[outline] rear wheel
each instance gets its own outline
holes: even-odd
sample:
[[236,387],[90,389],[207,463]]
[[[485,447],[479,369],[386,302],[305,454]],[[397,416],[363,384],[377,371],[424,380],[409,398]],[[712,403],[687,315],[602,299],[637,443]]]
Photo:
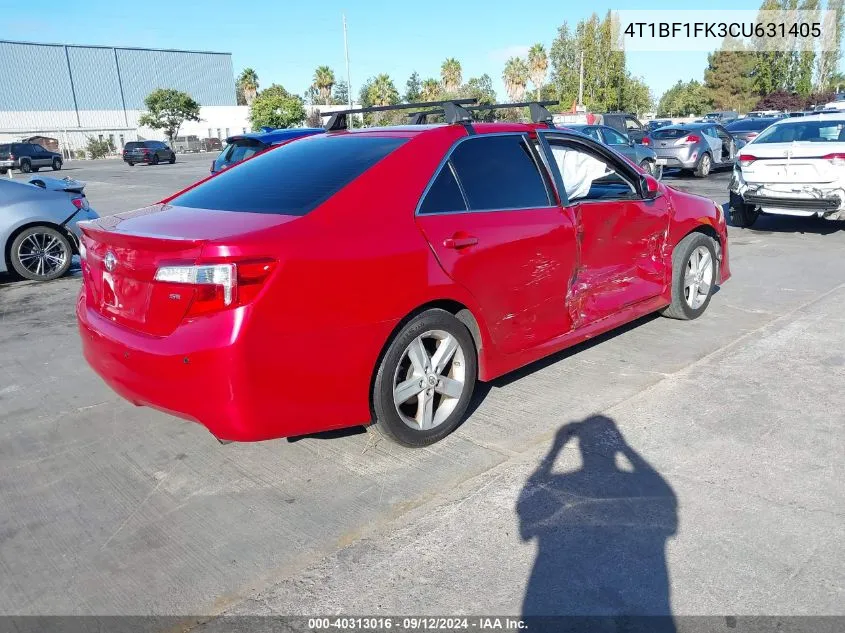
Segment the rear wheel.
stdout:
[[708,176],[711,170],[712,166],[712,159],[709,153],[704,152],[700,158],[698,163],[694,171],[694,175],[699,178],[703,178]]
[[746,204],[738,194],[731,193],[730,198],[730,217],[732,225],[743,228],[749,228],[756,222],[760,214],[759,210],[753,205]]
[[7,169],[6,167],[2,167],[1,169],[0,167],[0,175],[6,175],[8,170]]
[[644,159],[640,164],[640,167],[645,171],[659,181],[662,177],[663,169],[663,165],[657,165],[656,162],[648,159]]
[[158,165],[159,163],[159,159],[158,154],[154,154],[151,160],[151,164],[154,165]]
[[718,265],[715,244],[711,238],[698,232],[689,234],[677,244],[673,252],[672,267],[672,303],[661,312],[666,317],[684,320],[695,319],[706,310],[716,286]]
[[127,161],[128,165],[128,166],[133,167],[135,163],[132,161]]
[[372,394],[375,417],[374,429],[394,441],[407,446],[418,447],[429,445],[445,437],[459,425],[469,405],[477,377],[477,355],[472,337],[466,326],[449,312],[439,309],[432,309],[419,314],[408,322],[391,341],[377,371]]
[[72,258],[72,251],[70,243],[67,237],[55,229],[44,226],[29,227],[19,234],[12,243],[10,257],[13,268],[18,274],[27,279],[38,281],[48,281],[64,275],[70,267]]
[[52,169],[55,171],[61,170],[62,166],[62,160],[58,158],[54,158],[52,164]]
[[169,161],[170,164],[174,164],[176,161],[176,154],[174,153],[172,153],[170,158]]

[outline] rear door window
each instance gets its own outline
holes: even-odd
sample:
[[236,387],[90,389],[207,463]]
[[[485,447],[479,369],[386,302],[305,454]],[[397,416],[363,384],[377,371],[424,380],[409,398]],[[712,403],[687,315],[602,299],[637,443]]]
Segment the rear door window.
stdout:
[[629,143],[628,139],[617,131],[610,128],[606,128],[602,130],[605,137],[605,140],[608,145],[628,145]]
[[467,200],[470,210],[523,209],[551,206],[551,202],[547,188],[531,150],[523,135],[503,135],[499,136],[475,136],[457,145],[450,158]]
[[264,213],[301,216],[306,214],[324,202],[407,141],[405,138],[383,137],[360,134],[346,134],[335,136],[318,136],[288,144],[262,154],[236,168],[227,170],[173,199],[170,204],[188,207],[240,212]]
[[462,193],[454,174],[450,160],[442,168],[424,197],[419,209],[420,214],[466,211],[467,207]]

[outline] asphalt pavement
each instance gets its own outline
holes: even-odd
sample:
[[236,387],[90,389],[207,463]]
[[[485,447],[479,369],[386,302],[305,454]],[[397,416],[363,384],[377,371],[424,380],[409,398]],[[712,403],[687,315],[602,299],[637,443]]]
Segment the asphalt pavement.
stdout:
[[[0,280],[0,614],[162,614],[206,616],[213,630],[220,614],[408,614],[576,612],[585,605],[680,615],[845,615],[842,459],[845,410],[843,333],[845,329],[845,229],[824,221],[763,218],[753,230],[730,229],[733,278],[718,291],[704,317],[690,323],[651,317],[480,387],[469,419],[451,436],[428,449],[403,449],[358,429],[289,441],[221,445],[200,426],[124,402],[109,390],[82,360],[73,311],[80,280],[74,275],[46,284]],[[63,174],[87,181],[89,202],[104,215],[152,203],[207,173],[212,155],[181,157],[175,165],[129,167],[117,161],[74,161]],[[702,180],[667,175],[667,183],[726,202],[727,172]]]

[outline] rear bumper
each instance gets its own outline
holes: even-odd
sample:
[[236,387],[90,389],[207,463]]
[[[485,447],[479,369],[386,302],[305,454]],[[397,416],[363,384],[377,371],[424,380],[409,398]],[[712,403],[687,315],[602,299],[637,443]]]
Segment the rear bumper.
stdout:
[[123,158],[124,162],[141,163],[147,162],[145,163],[151,162],[152,158],[151,153],[146,155],[124,155]]
[[692,169],[696,166],[699,156],[697,150],[686,147],[676,148],[668,148],[652,147],[658,163],[663,163],[666,168],[673,168]]
[[[386,322],[353,332],[307,332],[288,334],[257,332],[251,325],[248,306],[211,315],[181,325],[168,337],[153,337],[116,325],[87,305],[84,286],[77,301],[77,319],[85,359],[100,377],[117,393],[137,406],[148,406],[203,425],[218,439],[247,442],[299,435],[370,423],[369,395],[371,374],[383,342],[395,323]],[[336,350],[345,348],[345,353],[339,356]]]
[[749,184],[745,182],[739,169],[735,167],[729,186],[730,193],[744,203],[758,207],[765,212],[773,214],[827,217],[833,219],[845,219],[845,189],[835,184],[816,183],[806,184],[775,183],[769,184]]
[[18,168],[19,165],[18,165],[17,161],[9,160],[1,160],[0,163],[0,168]]

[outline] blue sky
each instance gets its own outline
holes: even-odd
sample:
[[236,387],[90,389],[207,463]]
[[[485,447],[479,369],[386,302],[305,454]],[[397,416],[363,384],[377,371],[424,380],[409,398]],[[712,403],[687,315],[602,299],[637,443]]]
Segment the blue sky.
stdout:
[[[550,47],[559,25],[566,19],[571,25],[595,11],[601,15],[609,9],[678,9],[678,3],[649,1],[521,3],[503,0],[466,0],[457,3],[366,0],[253,0],[239,3],[228,0],[147,0],[129,3],[111,0],[15,2],[4,0],[0,12],[0,39],[58,43],[175,48],[232,52],[235,74],[248,65],[256,69],[263,87],[275,82],[300,95],[311,82],[315,66],[325,64],[333,68],[338,78],[345,76],[341,14],[346,13],[349,31],[351,78],[355,93],[367,77],[386,71],[402,93],[408,76],[415,70],[423,77],[438,76],[442,60],[454,56],[462,63],[464,80],[488,72],[501,100],[506,100],[501,75],[505,59],[538,41]],[[657,98],[679,79],[702,79],[707,53],[681,52],[670,55],[658,53],[629,53],[628,66],[633,74],[644,77]],[[707,9],[757,9],[760,0],[708,0]],[[514,10],[521,5],[534,10]]]

